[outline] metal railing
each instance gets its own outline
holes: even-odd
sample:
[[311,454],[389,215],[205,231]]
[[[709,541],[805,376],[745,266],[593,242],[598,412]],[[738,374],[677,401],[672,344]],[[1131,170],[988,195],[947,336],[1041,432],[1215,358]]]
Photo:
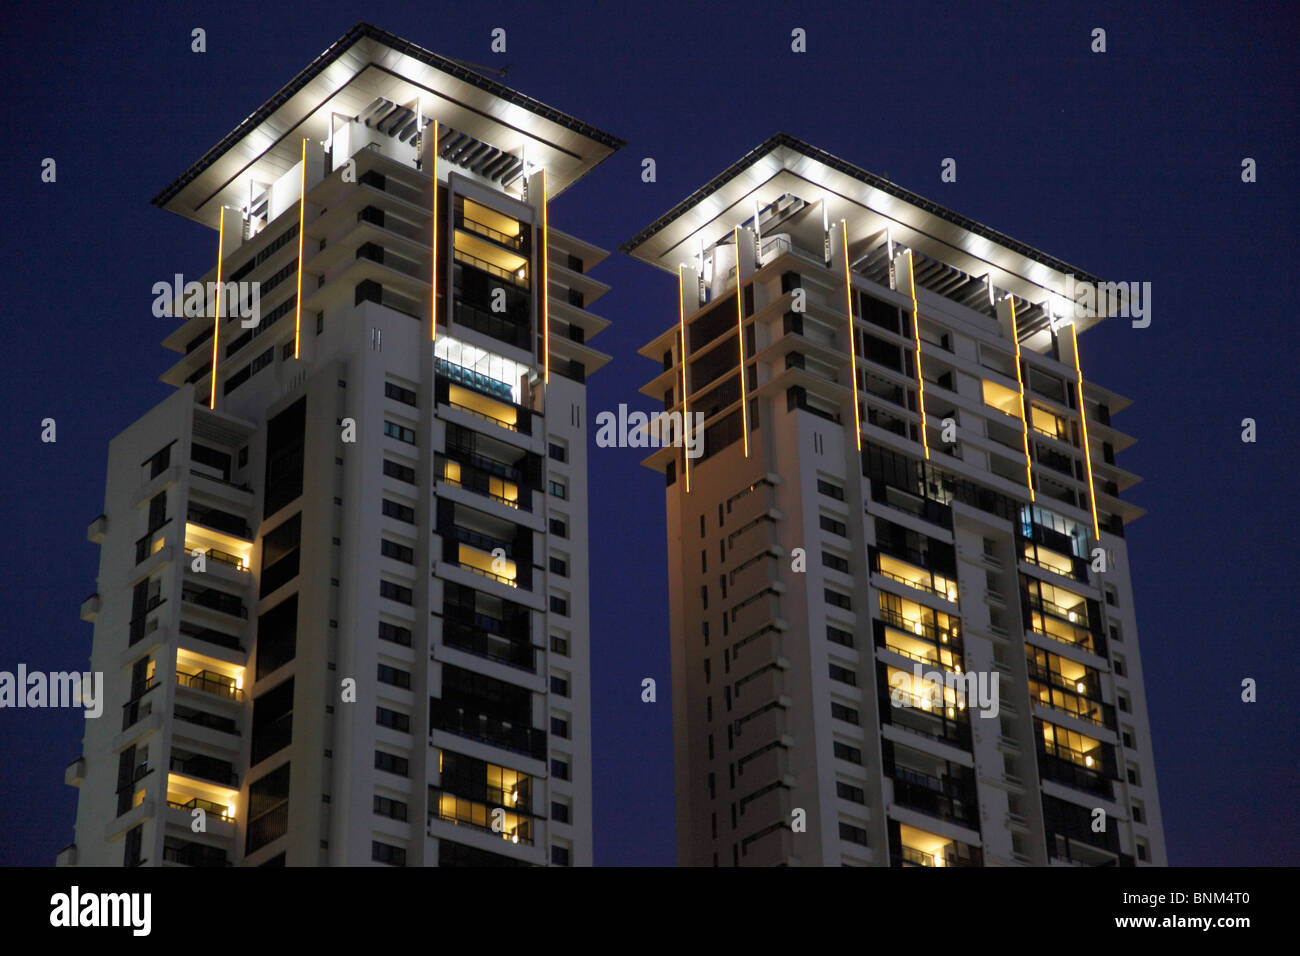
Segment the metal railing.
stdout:
[[517,286],[524,289],[532,288],[526,276],[521,278],[514,273],[455,248],[453,254],[455,260],[508,281]]
[[204,671],[188,674],[178,671],[176,676],[178,685],[237,701],[242,700],[244,695],[242,689],[236,686],[234,679],[212,671]]
[[524,233],[522,232],[513,237],[465,215],[459,214],[455,223],[459,227],[491,239],[501,245],[517,250],[522,248]]

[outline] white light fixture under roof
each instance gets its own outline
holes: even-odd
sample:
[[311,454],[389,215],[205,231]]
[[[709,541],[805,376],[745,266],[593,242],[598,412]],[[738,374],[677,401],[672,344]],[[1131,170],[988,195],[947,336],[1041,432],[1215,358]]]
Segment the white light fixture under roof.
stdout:
[[522,404],[522,381],[526,375],[531,382],[538,374],[529,366],[450,336],[440,335],[435,344],[435,357],[469,370],[477,374],[509,386],[513,403]]

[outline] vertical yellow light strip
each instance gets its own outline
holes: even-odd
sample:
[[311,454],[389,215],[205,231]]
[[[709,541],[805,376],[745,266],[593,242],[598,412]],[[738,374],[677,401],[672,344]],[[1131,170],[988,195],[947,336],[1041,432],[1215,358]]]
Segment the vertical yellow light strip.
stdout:
[[433,128],[432,147],[432,197],[431,284],[431,341],[436,342],[437,324],[438,262],[438,159],[439,125],[435,119],[432,124]]
[[680,351],[682,402],[682,432],[684,448],[684,472],[686,492],[690,493],[689,441],[686,432],[690,425],[687,401],[687,361],[684,316],[684,290],[683,267],[679,265],[678,274],[679,331],[680,339]]
[[1070,325],[1072,338],[1073,351],[1077,380],[1077,387],[1080,419],[1082,424],[1082,438],[1085,454],[1085,466],[1087,471],[1089,495],[1094,531],[1094,539],[1099,541],[1100,537],[1091,464],[1089,443],[1086,420],[1086,408],[1084,400],[1083,383],[1078,351],[1077,334],[1073,321]]
[[300,212],[299,221],[298,244],[298,261],[295,320],[294,358],[298,360],[300,353],[300,337],[302,302],[302,289],[304,238],[305,225],[306,181],[306,152],[307,140],[304,136],[302,140],[301,151]]
[[541,198],[543,225],[542,230],[542,296],[543,304],[542,317],[544,328],[544,383],[549,383],[549,253],[548,220],[545,170],[544,166],[541,170]]
[[213,352],[210,399],[210,409],[215,410],[216,383],[218,366],[219,330],[221,318],[221,306],[223,295],[221,280],[224,245],[224,204],[219,210],[219,245],[216,278],[216,301],[214,311]]
[[737,301],[738,331],[738,344],[740,359],[740,377],[742,408],[742,423],[745,458],[749,457],[747,402],[743,329],[742,279],[741,275],[739,227],[733,229],[735,244],[736,291]]
[[921,341],[919,333],[919,319],[914,277],[913,252],[909,249],[907,254],[909,267],[909,285],[913,306],[914,337],[916,345],[916,368],[919,390],[919,403],[921,423],[921,434],[925,460],[930,458],[926,428],[926,417],[924,393],[924,380],[922,371],[921,346]]
[[853,303],[847,241],[847,225],[845,220],[841,221],[843,243],[844,263],[846,278],[846,302],[848,318],[851,356],[851,369],[856,442],[858,451],[861,452],[861,429],[859,403],[856,388],[857,384],[856,371],[856,334],[853,317]]
[[1032,473],[1032,460],[1030,456],[1029,439],[1029,430],[1025,402],[1025,391],[1021,368],[1021,350],[1019,345],[1017,324],[1014,305],[1014,296],[1008,296],[1012,329],[1013,340],[1015,344],[1015,359],[1016,375],[1019,387],[1019,398],[1022,421],[1024,432],[1024,449],[1027,462],[1026,466],[1027,484],[1031,502],[1035,501]]

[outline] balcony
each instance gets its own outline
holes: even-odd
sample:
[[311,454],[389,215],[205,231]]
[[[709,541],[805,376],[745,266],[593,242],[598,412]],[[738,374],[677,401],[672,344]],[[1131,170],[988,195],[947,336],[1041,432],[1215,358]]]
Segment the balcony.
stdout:
[[165,544],[166,525],[170,524],[171,519],[166,519],[135,542],[135,564],[140,564],[152,555],[162,550]]
[[184,775],[214,782],[226,787],[235,788],[239,786],[237,776],[231,763],[201,754],[173,754],[170,761],[170,770]]
[[886,774],[893,780],[894,802],[901,806],[967,827],[978,828],[977,811],[974,788],[969,782],[949,777],[940,778],[905,767],[896,766]]
[[232,865],[228,857],[225,849],[204,844],[190,842],[182,843],[174,841],[169,838],[164,845],[163,858],[165,862],[192,867],[223,867]]
[[80,619],[84,621],[93,623],[96,618],[101,606],[101,601],[100,596],[97,592],[90,595],[84,599],[80,607]]
[[[512,235],[471,217],[467,213],[458,212],[455,221],[456,227],[468,232],[484,237],[505,248],[517,252],[523,249],[525,235],[517,222],[512,223],[517,231]],[[506,225],[506,217],[501,216],[497,217],[497,225]],[[485,212],[493,213],[485,207],[477,207]]]
[[440,788],[430,787],[430,822],[439,821],[470,828],[495,835],[512,844],[533,845],[533,821],[530,816],[502,806],[494,806],[467,798]]
[[244,697],[243,691],[239,685],[237,679],[212,670],[206,670],[194,673],[186,673],[178,672],[176,676],[178,685],[234,701],[242,701]]
[[545,731],[505,720],[487,713],[476,713],[451,701],[430,698],[430,716],[431,730],[439,730],[542,760],[546,757],[546,735]]
[[436,459],[435,472],[439,481],[491,499],[510,508],[532,512],[532,489],[520,486],[517,482],[507,480],[494,471],[486,470],[439,455]]
[[183,801],[180,796],[173,797],[169,795],[167,802],[168,807],[192,813],[194,809],[202,809],[206,815],[224,822],[232,822],[235,818],[234,809],[199,797],[194,797]]
[[214,588],[199,588],[186,585],[181,593],[183,602],[208,609],[237,618],[246,619],[248,615],[247,608],[239,598]]
[[492,337],[508,345],[525,350],[529,349],[530,328],[528,322],[512,319],[504,315],[491,313],[458,298],[453,305],[453,317],[456,324]]
[[443,628],[442,642],[447,646],[452,647],[532,673],[536,673],[536,654],[539,649],[525,640],[521,641],[477,629],[465,624],[453,621],[445,621]]
[[245,519],[237,515],[218,509],[191,503],[187,513],[187,521],[210,529],[237,537],[252,542],[252,529]]
[[154,677],[150,677],[132,687],[132,698],[122,705],[123,713],[122,731],[126,730],[152,713],[152,701],[143,699],[157,686]]
[[128,626],[129,646],[132,646],[159,628],[160,624],[158,617],[153,615],[154,611],[166,601],[158,595],[153,595],[146,603],[145,610],[130,621]]

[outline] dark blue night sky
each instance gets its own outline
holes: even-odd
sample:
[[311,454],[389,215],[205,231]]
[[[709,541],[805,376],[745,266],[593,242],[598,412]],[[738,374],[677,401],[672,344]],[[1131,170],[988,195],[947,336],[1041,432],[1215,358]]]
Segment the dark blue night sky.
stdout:
[[[191,12],[102,4],[19,4],[0,26],[7,117],[3,150],[3,413],[0,417],[4,470],[0,669],[83,670],[93,630],[77,618],[80,601],[94,590],[99,549],[85,540],[85,525],[102,510],[108,440],[167,395],[157,378],[175,358],[159,345],[171,325],[150,315],[153,282],[208,269],[216,242],[210,231],[149,205],[155,194],[360,19],[447,56],[493,67],[511,64],[507,85],[626,140],[629,145],[551,206],[551,224],[610,250],[779,129],[1105,279],[1152,282],[1152,326],[1111,321],[1082,337],[1085,376],[1135,400],[1115,425],[1140,440],[1118,463],[1145,478],[1128,496],[1149,511],[1128,533],[1169,857],[1172,864],[1297,864],[1296,683],[1296,416],[1297,101],[1296,8],[1287,4],[899,4],[621,3],[617,5],[326,3],[226,3]],[[675,858],[662,478],[638,466],[638,449],[592,449],[591,522],[597,864],[672,864]],[[73,836],[76,791],[62,783],[63,767],[79,753],[79,712],[0,710],[0,863],[48,865]],[[614,288],[593,307],[614,324],[593,343],[615,360],[590,380],[591,410],[649,406],[635,390],[657,370],[635,350],[675,320],[674,279],[616,254],[592,274]],[[658,679],[659,703],[641,703],[640,680]],[[207,29],[208,53],[190,53],[191,28]],[[508,53],[489,52],[492,28],[507,29]],[[58,160],[58,183],[40,183],[42,158]],[[641,158],[656,158],[658,183],[640,182]],[[1258,681],[1259,703],[1240,702],[1242,678]],[[41,444],[40,421],[56,418],[58,443]],[[1106,29],[1108,53],[1089,52],[1092,28]],[[1242,418],[1258,420],[1258,443],[1241,443]],[[957,159],[958,182],[940,183],[942,158]],[[792,28],[807,30],[808,53],[790,52]],[[1258,161],[1258,183],[1241,182],[1242,158]]]

